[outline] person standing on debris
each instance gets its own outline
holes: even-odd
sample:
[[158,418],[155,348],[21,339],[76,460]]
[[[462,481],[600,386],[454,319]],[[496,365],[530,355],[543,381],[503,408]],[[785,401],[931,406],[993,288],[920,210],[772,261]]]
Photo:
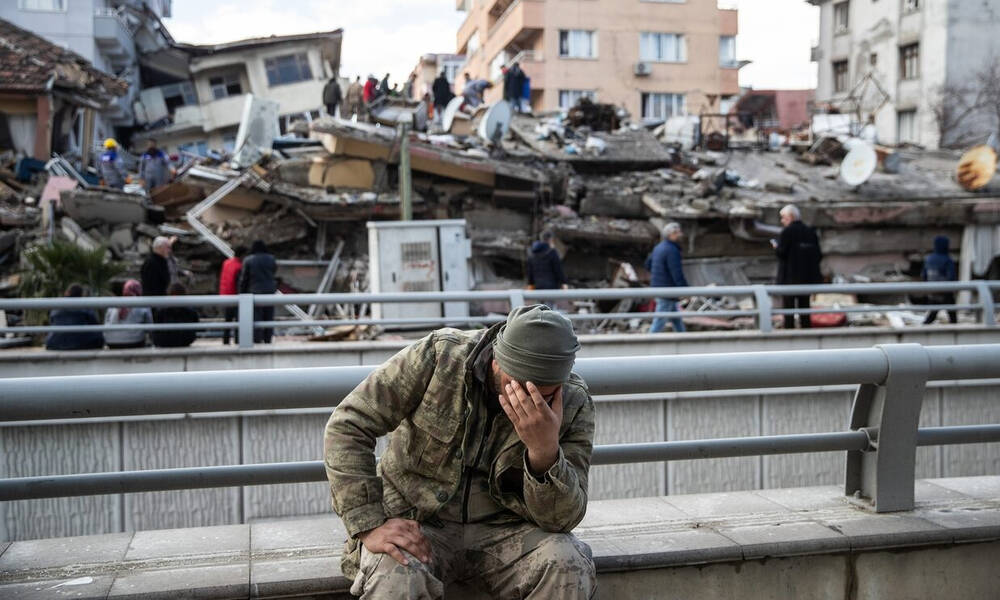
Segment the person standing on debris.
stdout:
[[[223,262],[220,274],[219,287],[219,295],[236,295],[238,291],[239,278],[242,267],[242,258],[246,253],[246,246],[237,246],[234,251],[234,255]],[[224,310],[225,322],[229,323],[237,320],[238,306],[227,306]],[[232,330],[227,328],[223,332],[223,344],[228,346]],[[234,336],[237,343],[239,343],[238,330]]]
[[407,100],[414,100],[414,87],[416,79],[416,73],[411,73],[404,85],[402,93],[403,97]]
[[[542,233],[539,240],[534,242],[531,248],[527,264],[527,281],[531,289],[568,289],[567,281],[563,268],[561,259],[556,249],[552,245],[554,234],[547,230]],[[555,301],[547,300],[542,302],[555,309]]]
[[[137,324],[145,324],[154,322],[151,309],[147,307],[122,307],[120,308],[107,308],[105,316],[104,325]],[[142,348],[146,346],[146,331],[141,329],[132,330],[109,330],[104,333],[104,340],[110,349]],[[126,297],[136,297],[144,295],[140,282],[134,279],[129,279],[124,283],[121,296]]]
[[[651,284],[653,288],[668,287],[688,287],[688,283],[684,275],[682,265],[682,250],[680,244],[683,234],[680,223],[672,222],[663,227],[661,242],[655,246],[645,265],[651,273]],[[678,308],[678,298],[656,298],[655,312],[676,312]],[[663,317],[654,317],[649,332],[654,333],[662,332],[668,319]],[[685,332],[686,328],[681,317],[669,318],[675,332]]]
[[511,104],[512,109],[516,112],[521,112],[521,101],[525,80],[525,75],[518,62],[514,62],[505,74],[504,83],[504,99]]
[[[158,347],[186,347],[191,345],[197,337],[197,332],[193,329],[178,329],[174,330],[154,330],[151,335],[153,344]],[[198,313],[193,307],[172,306],[157,309],[154,313],[154,322],[161,323],[179,324],[184,323],[198,323],[200,319]],[[187,290],[182,283],[172,283],[168,289],[168,296],[182,296],[187,294]]]
[[[54,331],[47,334],[45,346],[47,350],[77,350],[102,349],[104,345],[104,337],[100,331]],[[54,326],[99,325],[97,314],[92,309],[76,308],[63,308],[50,311],[49,318],[49,324]],[[78,298],[83,297],[83,287],[77,283],[72,283],[63,294],[65,298]]]
[[361,109],[364,98],[364,90],[360,80],[360,76],[357,76],[354,82],[350,84],[345,95],[346,115],[342,110],[341,117],[350,120],[355,114],[360,121],[362,117]]
[[[789,204],[780,210],[779,215],[783,228],[777,240],[770,240],[775,249],[778,260],[777,285],[787,285],[815,284],[823,282],[820,266],[822,255],[816,230],[802,222],[799,209],[794,205]],[[810,309],[810,296],[808,295],[784,296],[783,308]],[[798,314],[801,328],[811,328],[811,319],[808,313]],[[789,329],[795,328],[795,314],[785,314],[784,319],[784,328]]]
[[327,114],[331,117],[337,116],[336,110],[342,99],[342,91],[335,75],[326,83],[323,89],[322,96],[323,103],[326,109]]
[[[350,593],[366,598],[443,598],[444,586],[456,581],[471,581],[496,598],[588,599],[595,593],[596,577],[590,548],[570,533],[587,510],[587,486],[595,426],[594,405],[583,380],[571,370],[580,346],[569,319],[543,305],[513,308],[506,320],[483,331],[438,330],[406,348],[375,370],[338,405],[327,423],[324,439],[325,466],[331,490],[333,509],[343,520],[348,538],[341,562],[343,574],[354,580]],[[376,471],[375,440],[391,432],[390,442]]]
[[162,296],[167,294],[167,290],[175,276],[171,269],[172,255],[172,246],[170,238],[162,236],[157,236],[152,243],[151,253],[141,267],[141,286],[147,296]]
[[[924,263],[921,274],[921,280],[929,282],[949,282],[957,280],[957,270],[956,265],[949,252],[949,238],[940,234],[934,238],[934,251],[925,257]],[[936,292],[928,295],[928,299],[931,304],[956,304],[956,292]],[[940,310],[930,310],[924,321],[924,325],[933,323],[939,314]],[[953,324],[957,323],[957,310],[947,310],[949,322]]]
[[373,75],[369,74],[363,88],[363,99],[366,104],[370,103],[376,98],[376,91],[378,84],[377,80],[375,79]]
[[475,108],[482,104],[484,91],[493,87],[492,83],[484,79],[476,79],[468,82],[463,90],[463,95],[466,105],[471,108]]
[[118,143],[112,138],[107,138],[103,144],[105,149],[100,158],[100,173],[106,187],[117,189],[123,189],[126,178],[126,173],[122,159],[118,154]]
[[143,180],[145,189],[148,195],[154,189],[169,182],[170,176],[170,165],[168,156],[161,149],[157,148],[155,139],[149,138],[147,141],[147,148],[140,158],[139,177]]
[[432,85],[432,89],[435,112],[442,115],[448,103],[456,96],[452,91],[452,87],[446,76],[446,73],[443,69],[434,81]]
[[[264,294],[273,294],[277,291],[276,272],[276,262],[274,256],[268,252],[266,245],[262,240],[255,240],[251,247],[251,254],[243,262],[239,280],[239,293]],[[254,306],[254,321],[272,321],[274,317],[274,306]],[[254,343],[271,343],[273,334],[273,328],[258,328],[254,327]]]
[[382,80],[379,83],[377,93],[377,97],[387,96],[390,92],[390,88],[389,79],[390,74],[386,73]]

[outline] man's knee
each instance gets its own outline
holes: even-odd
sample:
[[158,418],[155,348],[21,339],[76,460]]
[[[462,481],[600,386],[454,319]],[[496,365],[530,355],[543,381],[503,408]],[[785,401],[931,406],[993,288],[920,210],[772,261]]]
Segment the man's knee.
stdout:
[[556,584],[562,587],[569,585],[586,593],[582,597],[589,597],[596,584],[596,573],[590,548],[584,543],[571,534],[551,534],[530,554],[526,557],[526,571],[530,572],[533,579],[541,586]]
[[443,585],[427,565],[406,552],[402,551],[409,561],[409,565],[403,565],[387,554],[373,554],[363,550],[359,571],[350,592],[363,599],[372,598],[411,598],[423,600],[438,599],[443,598]]

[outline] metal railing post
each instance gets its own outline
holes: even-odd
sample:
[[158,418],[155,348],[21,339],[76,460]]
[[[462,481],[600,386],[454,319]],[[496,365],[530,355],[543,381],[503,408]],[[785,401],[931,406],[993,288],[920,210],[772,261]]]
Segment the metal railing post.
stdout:
[[846,456],[845,493],[863,505],[877,512],[912,510],[914,505],[915,459],[918,426],[924,393],[930,369],[930,359],[926,350],[918,344],[876,345],[885,355],[888,367],[886,380],[881,384],[860,384],[852,408],[850,430],[865,430],[872,443],[868,451],[849,451]]
[[253,328],[254,316],[253,294],[238,294],[238,329],[239,347],[244,348],[252,348],[254,344]]
[[982,307],[982,322],[984,326],[994,327],[997,325],[992,290],[986,281],[978,281],[976,284],[979,303]]
[[758,316],[758,327],[761,332],[765,333],[773,331],[772,314],[772,301],[766,287],[762,285],[753,285],[753,289]]

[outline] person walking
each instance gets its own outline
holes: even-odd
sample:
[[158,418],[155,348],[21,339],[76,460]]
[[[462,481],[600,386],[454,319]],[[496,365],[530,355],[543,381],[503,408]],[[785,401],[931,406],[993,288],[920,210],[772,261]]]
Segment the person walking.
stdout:
[[[778,269],[776,283],[780,285],[790,285],[817,284],[823,281],[820,264],[823,258],[816,230],[802,222],[799,209],[794,205],[788,204],[778,213],[783,227],[778,239],[771,241],[778,259]],[[784,296],[783,308],[810,309],[810,295]],[[808,313],[798,314],[800,328],[811,328],[811,319]],[[795,314],[785,314],[784,319],[784,328],[789,329],[795,328]]]
[[325,85],[322,92],[322,100],[328,114],[331,118],[337,116],[337,108],[342,99],[342,91],[335,75]]
[[[541,233],[540,239],[534,242],[530,250],[527,265],[527,281],[530,289],[568,289],[567,281],[563,268],[561,259],[556,249],[552,245],[554,234],[547,230]],[[542,303],[554,308],[557,303],[553,300],[546,300]]]
[[370,103],[375,99],[378,82],[373,75],[369,74],[363,87],[363,100],[366,105]]
[[[934,248],[932,253],[928,254],[925,258],[921,274],[921,280],[929,282],[948,282],[957,280],[957,269],[954,260],[950,257],[949,248],[950,242],[948,236],[938,235],[933,242]],[[934,304],[956,304],[956,292],[935,292],[928,295],[929,303]],[[940,310],[930,310],[924,321],[925,325],[933,323],[939,314]],[[947,310],[949,322],[953,324],[957,323],[957,310]]]
[[361,119],[361,107],[364,100],[364,90],[358,75],[355,80],[349,86],[346,92],[344,101],[346,110],[341,112],[341,117],[349,120],[356,114],[359,120]]
[[167,295],[167,290],[171,282],[175,280],[175,274],[176,266],[171,266],[173,262],[171,239],[163,236],[157,236],[152,243],[151,253],[141,267],[141,286],[147,296],[162,296]]
[[[219,286],[219,295],[236,295],[238,291],[239,278],[242,267],[242,258],[246,253],[246,246],[238,246],[234,251],[234,255],[223,262],[220,273]],[[224,308],[225,322],[229,323],[237,320],[238,312],[238,306],[228,306]],[[231,329],[223,329],[223,344],[227,346],[230,342]],[[239,341],[237,330],[234,335],[237,345]]]
[[[104,325],[139,324],[150,324],[154,322],[152,312],[149,307],[125,307],[106,309]],[[110,349],[142,348],[146,346],[147,331],[142,329],[132,330],[109,330],[104,332],[104,341]],[[137,297],[143,295],[141,283],[134,279],[129,279],[123,284],[122,297]]]
[[[594,404],[583,379],[571,371],[580,346],[570,320],[542,304],[512,309],[505,322],[475,331],[440,329],[407,347],[372,372],[334,410],[324,431],[324,461],[335,512],[342,518],[348,538],[340,561],[343,574],[353,580],[350,592],[363,598],[443,599],[445,586],[465,578],[494,598],[591,599],[597,578],[590,548],[570,532],[586,515],[588,478],[594,437]],[[375,441],[391,432],[389,444],[376,467]]]
[[118,153],[118,142],[112,138],[107,138],[103,145],[105,149],[100,158],[100,173],[106,187],[122,190],[126,180],[126,173],[123,162]]
[[[653,288],[668,287],[688,287],[688,283],[683,273],[681,241],[683,233],[680,223],[672,222],[665,226],[662,232],[661,242],[656,245],[646,261],[646,267],[651,273],[651,284]],[[656,298],[655,312],[676,312],[678,308],[678,298]],[[654,333],[662,332],[668,319],[663,317],[654,317],[649,332]],[[675,332],[685,332],[686,328],[681,317],[670,317],[669,319]]]
[[[276,262],[274,256],[268,252],[266,245],[262,240],[255,240],[251,247],[251,254],[243,261],[239,281],[239,293],[264,294],[273,294],[277,291],[276,270]],[[274,317],[274,306],[254,306],[254,321],[272,321]],[[273,334],[273,328],[260,328],[254,327],[254,343],[271,343]]]
[[432,84],[432,90],[435,112],[442,115],[448,103],[456,96],[452,91],[452,87],[446,76],[446,72],[442,70]]
[[169,182],[170,178],[170,163],[168,155],[156,146],[156,139],[150,138],[147,141],[147,148],[140,158],[139,172],[139,176],[143,181],[144,187],[148,195],[154,189]]

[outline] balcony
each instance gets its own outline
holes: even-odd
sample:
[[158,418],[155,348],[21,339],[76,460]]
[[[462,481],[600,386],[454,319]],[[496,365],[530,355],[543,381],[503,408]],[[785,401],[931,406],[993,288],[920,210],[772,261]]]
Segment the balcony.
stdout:
[[543,0],[516,0],[511,3],[490,28],[485,45],[488,45],[491,49],[502,49],[512,44],[523,46],[529,46],[528,40],[536,35],[540,35],[544,28],[545,24]]
[[96,9],[94,19],[94,33],[95,41],[102,54],[107,55],[112,62],[132,60],[135,56],[135,44],[127,22],[121,14],[113,10],[103,9]]
[[204,131],[210,131],[225,127],[236,125],[240,123],[246,95],[238,95],[211,101],[202,105],[201,110],[204,121]]

